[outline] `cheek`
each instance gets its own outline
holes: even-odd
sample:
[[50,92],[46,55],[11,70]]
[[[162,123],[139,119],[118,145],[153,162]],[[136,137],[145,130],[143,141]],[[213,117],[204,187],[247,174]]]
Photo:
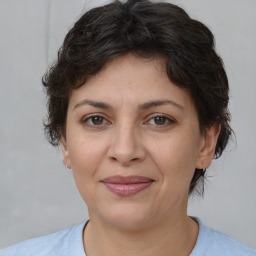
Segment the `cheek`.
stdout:
[[78,138],[73,137],[69,144],[69,156],[74,177],[75,181],[80,192],[83,198],[87,197],[88,193],[94,190],[94,187],[97,181],[97,171],[100,165],[104,158],[105,154],[105,148],[104,143],[88,137],[84,138],[81,136],[77,136]]
[[183,133],[174,133],[166,138],[162,140],[155,141],[155,145],[151,147],[151,155],[155,163],[160,171],[162,176],[164,180],[169,182],[170,180],[177,185],[180,184],[185,184],[189,183],[194,173],[195,168],[199,150],[199,144],[198,135],[193,134],[188,131]]
[[96,154],[99,153],[92,148],[91,147],[89,151],[89,145],[83,143],[78,146],[77,146],[74,151],[71,152],[70,156],[73,175],[76,186],[81,196],[84,201],[88,206],[92,204],[95,200],[95,196],[93,192],[96,188],[96,183],[93,181],[96,180],[95,175],[96,171],[98,167],[98,158]]
[[103,145],[99,143],[92,142],[89,140],[83,139],[79,141],[73,141],[71,146],[69,152],[70,159],[73,171],[78,173],[82,175],[88,175],[89,173],[93,173],[99,163],[100,160],[102,156],[103,146]]

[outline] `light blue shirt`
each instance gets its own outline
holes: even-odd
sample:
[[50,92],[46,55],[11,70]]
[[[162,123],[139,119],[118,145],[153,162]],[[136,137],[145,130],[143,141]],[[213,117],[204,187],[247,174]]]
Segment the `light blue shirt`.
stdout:
[[[51,234],[21,242],[0,251],[0,256],[86,256],[84,251],[82,234],[85,223],[81,224],[83,225],[76,226]],[[199,219],[195,219],[199,222],[199,233],[197,242],[190,256],[256,256],[256,250],[255,250],[240,242],[222,233],[209,228],[203,225]]]

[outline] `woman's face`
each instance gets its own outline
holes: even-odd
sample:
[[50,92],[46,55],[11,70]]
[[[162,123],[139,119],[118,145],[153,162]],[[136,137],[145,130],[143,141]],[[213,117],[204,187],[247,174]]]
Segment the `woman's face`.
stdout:
[[186,207],[189,187],[195,168],[201,168],[210,164],[218,134],[218,128],[211,128],[204,135],[200,134],[197,114],[192,100],[186,89],[177,87],[168,79],[165,69],[165,62],[161,59],[152,60],[139,58],[129,54],[113,60],[99,73],[93,77],[83,86],[73,91],[70,99],[67,116],[66,137],[62,139],[63,152],[64,156],[63,162],[72,168],[77,186],[88,207],[90,218],[96,220],[127,229],[137,229],[172,219],[186,216]]

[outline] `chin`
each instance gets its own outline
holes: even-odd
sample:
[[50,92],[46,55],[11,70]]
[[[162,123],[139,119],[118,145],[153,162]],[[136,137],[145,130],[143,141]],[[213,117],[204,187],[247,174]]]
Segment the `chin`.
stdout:
[[105,219],[106,223],[107,222],[111,225],[115,226],[118,228],[129,231],[136,231],[147,228],[149,226],[153,223],[155,218],[153,217],[152,210],[148,209],[139,209],[136,207],[118,206],[120,207],[113,207],[112,211],[111,212],[109,208],[107,212],[103,214],[105,215],[101,217]]

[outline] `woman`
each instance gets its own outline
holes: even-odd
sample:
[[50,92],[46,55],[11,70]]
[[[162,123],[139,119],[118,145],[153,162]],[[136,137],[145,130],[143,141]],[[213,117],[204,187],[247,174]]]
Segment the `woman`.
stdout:
[[51,144],[55,146],[61,145],[64,165],[72,170],[78,189],[88,208],[90,220],[85,224],[42,237],[23,242],[1,251],[0,255],[77,255],[81,256],[114,255],[158,255],[162,256],[181,255],[203,256],[222,255],[256,255],[255,250],[223,234],[204,226],[199,219],[187,216],[187,203],[189,194],[197,190],[213,158],[221,155],[228,141],[232,131],[229,125],[228,98],[228,83],[221,59],[214,50],[213,35],[205,25],[191,18],[180,8],[172,4],[130,0],[125,3],[116,2],[91,10],[81,17],[67,35],[58,56],[58,60],[45,76],[43,81],[48,97],[48,119],[45,125],[46,133]]

